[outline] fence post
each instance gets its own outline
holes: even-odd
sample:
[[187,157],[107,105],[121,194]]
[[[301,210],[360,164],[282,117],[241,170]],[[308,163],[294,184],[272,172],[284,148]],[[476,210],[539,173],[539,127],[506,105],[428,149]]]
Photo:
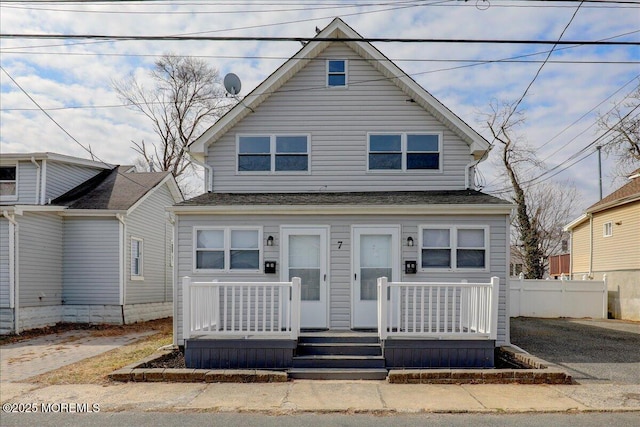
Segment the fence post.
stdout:
[[491,279],[491,318],[490,339],[497,340],[498,319],[500,282],[499,277],[493,276]]
[[190,296],[191,278],[188,276],[184,276],[182,282],[182,301],[183,311],[182,315],[183,337],[184,340],[190,338],[190,330],[191,332],[190,324],[191,320],[190,311],[190,304],[191,300]]
[[300,330],[300,316],[301,294],[301,279],[298,277],[294,277],[292,280],[291,310],[291,339],[296,340],[298,337]]
[[378,303],[378,333],[381,341],[387,338],[387,296],[388,280],[385,276],[377,279]]
[[518,277],[519,277],[520,284],[519,299],[519,311],[518,315],[521,316],[525,315],[526,311],[524,309],[524,304],[525,300],[524,293],[525,295],[524,282],[524,274],[521,272]]

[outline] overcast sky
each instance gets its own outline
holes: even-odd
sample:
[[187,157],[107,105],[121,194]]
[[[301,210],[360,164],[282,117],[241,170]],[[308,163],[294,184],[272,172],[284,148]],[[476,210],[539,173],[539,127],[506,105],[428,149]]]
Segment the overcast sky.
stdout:
[[[571,20],[561,40],[640,41],[640,1],[610,2],[478,0],[463,1],[307,0],[214,1],[196,0],[169,0],[161,1],[40,2],[4,1],[0,3],[0,33],[74,34],[166,36],[171,35],[314,37],[316,27],[324,28],[337,15],[364,37],[527,40],[557,40]],[[101,160],[116,164],[132,163],[135,158],[130,141],[156,141],[148,119],[122,105],[112,89],[110,80],[123,78],[132,73],[143,78],[158,57],[167,52],[201,57],[219,70],[222,76],[232,71],[242,79],[244,96],[301,47],[299,42],[215,41],[140,41],[40,40],[3,37],[0,41],[1,64],[4,70],[81,145],[90,146]],[[563,170],[569,158],[594,141],[602,133],[595,124],[597,112],[606,112],[637,86],[640,73],[640,51],[638,46],[576,46],[558,45],[520,106],[528,121],[520,131],[549,169],[560,164]],[[492,100],[517,101],[534,77],[552,45],[496,44],[377,43],[375,46],[460,117],[491,141],[479,120]],[[89,154],[50,119],[1,71],[0,153],[51,151],[85,158]],[[594,154],[550,179],[575,181],[581,193],[582,209],[598,199],[597,158]],[[489,160],[480,167],[489,191],[501,186]],[[610,181],[611,159],[604,159],[604,195],[623,184]],[[497,60],[519,57],[518,62]]]

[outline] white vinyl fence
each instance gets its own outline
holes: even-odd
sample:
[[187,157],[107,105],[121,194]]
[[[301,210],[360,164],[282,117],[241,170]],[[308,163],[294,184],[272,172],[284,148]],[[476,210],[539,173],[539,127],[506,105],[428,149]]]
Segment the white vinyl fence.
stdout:
[[604,281],[586,280],[538,280],[524,279],[522,273],[519,278],[510,278],[509,282],[510,312],[510,317],[523,316],[527,317],[554,318],[562,317],[579,318],[587,317],[592,318],[607,318],[607,291],[606,276]]

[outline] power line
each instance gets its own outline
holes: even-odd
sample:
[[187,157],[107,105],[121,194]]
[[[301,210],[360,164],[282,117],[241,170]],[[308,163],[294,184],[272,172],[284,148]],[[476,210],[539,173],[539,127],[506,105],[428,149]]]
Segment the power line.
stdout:
[[232,41],[283,42],[298,42],[302,43],[315,42],[356,42],[379,43],[426,43],[481,44],[500,44],[557,45],[628,46],[640,46],[640,41],[606,41],[584,40],[542,40],[524,39],[520,40],[510,39],[449,39],[427,38],[376,38],[364,37],[360,38],[342,37],[289,37],[267,36],[155,36],[142,36],[130,35],[126,36],[89,34],[51,34],[5,33],[0,34],[0,38],[11,39],[37,39],[58,40],[63,39],[74,40],[83,39],[113,41],[211,41],[228,42]]

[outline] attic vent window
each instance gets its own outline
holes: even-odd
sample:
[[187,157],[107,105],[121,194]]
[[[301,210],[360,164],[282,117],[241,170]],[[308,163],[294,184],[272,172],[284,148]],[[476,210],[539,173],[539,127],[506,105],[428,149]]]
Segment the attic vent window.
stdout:
[[327,60],[327,87],[347,87],[347,60]]

